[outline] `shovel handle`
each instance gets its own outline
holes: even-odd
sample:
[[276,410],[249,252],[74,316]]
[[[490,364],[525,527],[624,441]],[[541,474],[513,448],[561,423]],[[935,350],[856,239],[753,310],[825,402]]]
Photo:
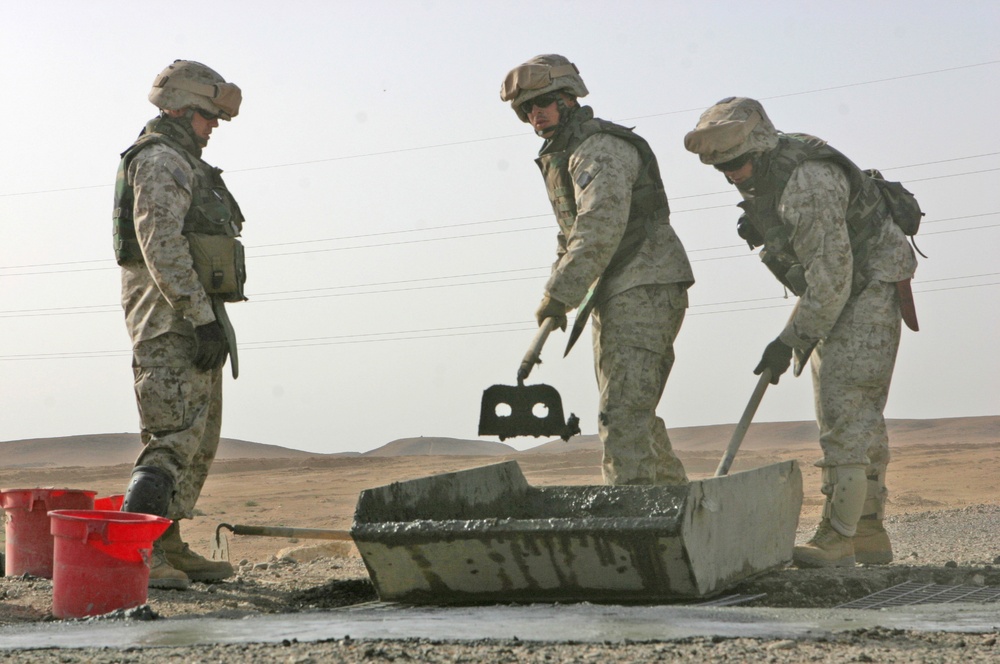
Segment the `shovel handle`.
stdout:
[[224,528],[228,529],[236,535],[255,536],[285,537],[292,538],[353,541],[350,532],[345,530],[333,530],[289,527],[255,526],[243,525],[220,524],[217,530]]
[[740,447],[754,415],[771,380],[771,372],[770,368],[765,368],[761,374],[749,401],[733,433],[725,453],[720,462],[715,473],[716,477],[727,475],[737,452]]
[[550,333],[556,325],[556,320],[553,316],[545,319],[543,323],[539,328],[534,337],[524,357],[521,362],[517,375],[519,386],[528,377],[534,365],[541,363],[540,354],[543,346]]

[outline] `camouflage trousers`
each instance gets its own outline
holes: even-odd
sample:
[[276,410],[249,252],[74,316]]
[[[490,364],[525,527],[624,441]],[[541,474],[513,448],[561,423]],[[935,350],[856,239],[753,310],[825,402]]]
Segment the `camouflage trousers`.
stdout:
[[883,413],[887,400],[901,334],[901,315],[895,284],[873,281],[859,294],[850,298],[829,336],[818,344],[810,360],[814,391],[814,399],[823,457],[816,465],[826,467],[854,464],[868,465],[868,475],[885,468],[889,461],[888,437]]
[[191,518],[219,444],[222,409],[222,368],[207,372],[196,369],[192,362],[196,348],[195,338],[169,333],[136,344],[133,354],[134,389],[140,417],[142,448],[135,465],[155,466],[169,472],[175,481],[175,493],[166,515],[171,519]]
[[595,368],[600,395],[599,435],[604,447],[602,470],[605,483],[611,485],[640,484],[675,484],[687,482],[685,470],[673,451],[664,421],[655,414],[675,358],[673,345],[684,318],[687,305],[686,288],[676,284],[639,286],[613,296],[596,307],[592,319]]

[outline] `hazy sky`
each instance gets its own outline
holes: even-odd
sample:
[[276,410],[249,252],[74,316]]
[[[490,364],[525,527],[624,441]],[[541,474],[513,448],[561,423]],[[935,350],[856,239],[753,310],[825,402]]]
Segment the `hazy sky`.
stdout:
[[[366,451],[405,436],[476,438],[481,392],[493,383],[511,384],[534,331],[533,315],[554,256],[556,227],[534,159],[540,142],[499,98],[499,83],[510,68],[540,53],[561,52],[577,64],[592,94],[584,100],[601,117],[635,127],[658,155],[678,234],[690,253],[697,281],[676,347],[677,361],[658,412],[674,427],[736,422],[757,380],[751,373],[765,345],[781,331],[793,301],[735,234],[738,194],[720,175],[683,149],[682,139],[704,109],[727,95],[761,98],[778,129],[818,134],[864,167],[877,167],[915,191],[927,214],[917,243],[926,255],[913,282],[921,332],[904,330],[887,413],[892,419],[1000,415],[999,307],[1000,135],[995,116],[1000,104],[1000,2],[986,1],[688,2],[521,1],[185,2],[5,0],[0,7],[0,133],[0,440],[139,430],[130,370],[130,346],[119,303],[119,275],[111,250],[111,204],[118,157],[157,110],[145,99],[155,75],[175,58],[201,60],[244,89],[240,116],[216,129],[204,158],[226,171],[226,181],[245,212],[249,302],[228,307],[240,340],[241,377],[226,380],[223,436],[319,452]],[[530,380],[555,386],[588,433],[596,432],[596,399],[588,331],[567,359],[564,333],[553,334]],[[787,375],[766,393],[756,421],[812,420],[811,379]],[[507,442],[524,449],[544,441],[521,437]]]

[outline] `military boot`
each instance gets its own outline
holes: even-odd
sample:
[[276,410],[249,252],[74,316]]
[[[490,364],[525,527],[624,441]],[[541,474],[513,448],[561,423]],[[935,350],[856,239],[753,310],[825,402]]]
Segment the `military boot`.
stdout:
[[865,501],[854,539],[855,556],[858,563],[880,565],[889,563],[894,559],[891,543],[883,524],[885,504],[888,492],[885,486],[886,464],[870,465],[867,470],[867,491]]
[[793,563],[800,568],[853,567],[855,563],[855,558],[852,538],[842,535],[834,529],[828,519],[823,519],[813,537],[805,545],[793,547]]
[[821,522],[813,538],[803,546],[793,547],[793,562],[800,568],[835,567],[853,567],[856,561],[853,542],[865,497],[866,487],[864,467],[859,465],[829,467],[823,469],[823,492],[827,497]]
[[163,551],[167,562],[174,568],[184,573],[191,581],[220,581],[230,577],[234,574],[234,569],[228,561],[216,561],[210,560],[192,551],[187,543],[183,542],[180,535],[178,522],[174,521],[157,542]]
[[152,588],[185,590],[189,585],[189,578],[185,573],[173,567],[167,560],[162,549],[158,545],[154,544],[151,557],[148,587]]

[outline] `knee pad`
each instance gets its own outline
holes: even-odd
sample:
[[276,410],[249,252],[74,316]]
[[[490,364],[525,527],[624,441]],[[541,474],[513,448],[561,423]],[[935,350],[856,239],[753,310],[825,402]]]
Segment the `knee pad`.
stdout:
[[138,466],[133,469],[130,482],[123,501],[122,511],[149,514],[157,516],[166,517],[174,491],[174,479],[166,470],[152,466]]

